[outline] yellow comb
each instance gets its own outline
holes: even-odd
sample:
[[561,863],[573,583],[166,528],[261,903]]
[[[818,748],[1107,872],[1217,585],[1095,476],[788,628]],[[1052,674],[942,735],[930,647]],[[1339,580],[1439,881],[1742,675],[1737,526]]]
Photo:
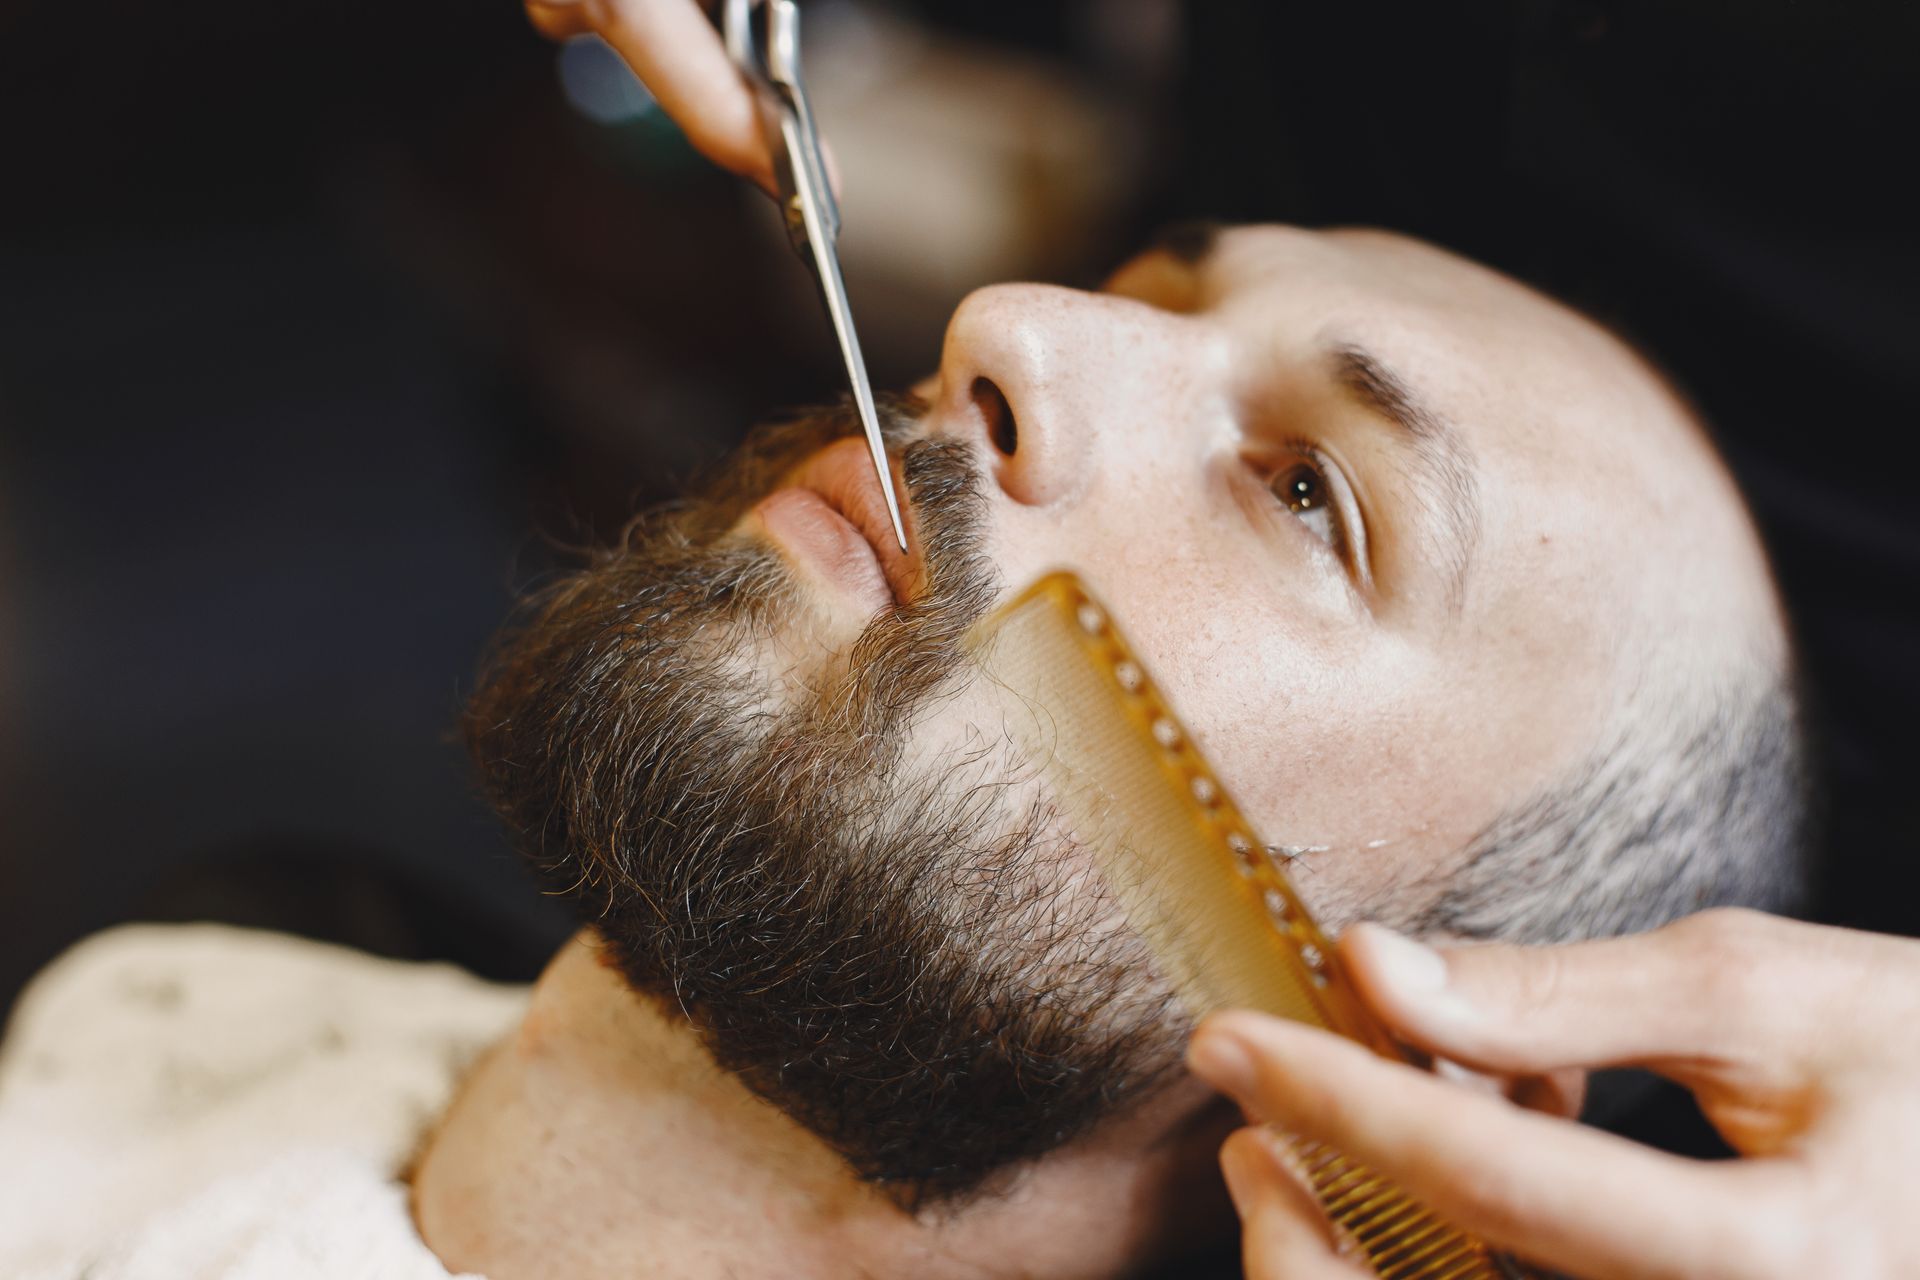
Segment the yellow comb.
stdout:
[[[1011,693],[1006,730],[1042,774],[1078,837],[1095,857],[1133,927],[1152,950],[1183,1003],[1196,1019],[1223,1007],[1250,1008],[1336,1031],[1389,1056],[1404,1057],[1383,1027],[1370,1015],[1290,884],[1191,741],[1104,609],[1072,574],[1056,573],[1041,579],[977,626],[968,641],[989,680]],[[1425,1207],[1355,1162],[1322,1146],[1294,1139],[1298,1164],[1337,1231],[1383,1280],[1512,1280],[1523,1275],[1510,1260],[1434,1216]]]

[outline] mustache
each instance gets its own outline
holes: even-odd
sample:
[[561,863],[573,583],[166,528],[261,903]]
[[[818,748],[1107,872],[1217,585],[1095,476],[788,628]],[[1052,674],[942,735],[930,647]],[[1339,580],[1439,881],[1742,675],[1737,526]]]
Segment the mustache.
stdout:
[[911,712],[924,706],[944,687],[954,686],[971,667],[961,644],[967,632],[992,606],[1002,590],[999,575],[984,552],[986,509],[982,475],[972,451],[958,441],[922,438],[909,442],[901,452],[906,500],[912,509],[921,546],[926,589],[910,604],[878,614],[852,646],[848,678],[839,712],[840,727],[856,739],[883,739],[889,726],[904,726]]
[[[754,427],[726,460],[691,486],[686,497],[654,513],[678,523],[684,535],[693,543],[711,543],[726,533],[752,505],[761,499],[806,458],[837,439],[862,433],[863,427],[850,394],[831,404],[805,409]],[[915,442],[930,406],[922,399],[905,393],[876,393],[876,417],[889,452],[904,455]]]
[[[987,508],[982,467],[966,443],[921,434],[926,405],[908,396],[888,396],[879,405],[883,434],[901,463],[904,504],[911,510],[921,554],[924,588],[914,601],[876,613],[840,660],[827,663],[806,682],[810,694],[769,722],[763,743],[770,768],[838,778],[843,782],[884,779],[899,761],[914,722],[942,693],[961,689],[974,667],[962,644],[968,631],[996,602],[1002,583],[983,549]],[[733,636],[765,635],[778,628],[797,602],[798,581],[771,546],[735,534],[740,517],[814,452],[862,429],[850,399],[754,429],[733,457],[686,499],[636,516],[616,545],[594,555],[596,573],[562,586],[546,611],[551,617],[572,615],[567,596],[617,574],[625,588],[622,616],[650,620],[640,635],[647,685],[657,690],[705,688],[715,705],[734,703],[737,692],[709,686],[702,649]],[[724,623],[716,630],[698,624],[700,619]]]
[[[582,549],[590,567],[642,566],[647,583],[636,592],[635,608],[731,615],[751,633],[763,632],[776,624],[793,603],[796,584],[772,547],[729,536],[746,513],[809,457],[839,439],[862,434],[861,420],[850,395],[758,425],[723,462],[690,485],[685,496],[635,514],[611,545]],[[904,483],[902,501],[913,513],[926,588],[913,603],[877,616],[853,648],[855,671],[885,671],[896,661],[915,678],[904,680],[869,679],[856,688],[839,690],[843,715],[867,706],[880,716],[896,710],[926,686],[925,664],[950,659],[967,627],[989,608],[999,583],[981,549],[986,521],[981,469],[966,445],[921,435],[927,402],[906,393],[880,393],[876,398],[877,419],[889,452],[900,459]]]
[[[912,602],[877,613],[857,637],[839,674],[817,689],[815,701],[789,729],[800,740],[847,744],[853,756],[840,764],[858,773],[885,767],[898,752],[909,721],[945,686],[957,686],[970,667],[961,644],[969,628],[993,606],[1002,585],[984,549],[987,509],[982,468],[965,443],[921,434],[927,404],[913,397],[893,394],[876,403],[884,440],[900,462],[903,504],[911,511],[920,552],[924,589]],[[691,509],[717,552],[740,517],[806,458],[835,441],[861,432],[860,420],[850,398],[753,431],[725,472],[713,478]],[[737,609],[766,621],[790,598],[782,590],[769,591],[762,572],[758,590],[734,592]],[[756,547],[756,560],[773,560],[771,553]]]
[[[901,464],[904,503],[912,512],[926,588],[912,602],[877,614],[854,641],[844,663],[816,678],[808,705],[793,709],[780,737],[847,745],[847,757],[832,763],[858,773],[884,769],[897,755],[910,720],[944,687],[958,687],[971,667],[961,644],[969,628],[990,609],[1001,591],[1000,577],[984,551],[987,507],[982,467],[964,442],[923,435],[927,403],[909,395],[891,394],[875,402],[883,437]],[[850,396],[840,401],[757,426],[724,464],[698,484],[687,498],[637,516],[609,557],[644,564],[652,581],[643,603],[648,612],[729,615],[753,634],[775,629],[793,604],[797,583],[770,546],[732,536],[742,516],[813,453],[863,429]]]

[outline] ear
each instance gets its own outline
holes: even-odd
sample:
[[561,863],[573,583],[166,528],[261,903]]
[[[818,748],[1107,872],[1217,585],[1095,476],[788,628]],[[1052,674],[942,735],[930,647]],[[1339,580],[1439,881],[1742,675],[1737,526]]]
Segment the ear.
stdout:
[[1577,1119],[1585,1100],[1587,1073],[1579,1068],[1566,1068],[1542,1075],[1496,1075],[1475,1071],[1445,1059],[1434,1059],[1435,1074],[1453,1083],[1478,1092],[1504,1097],[1518,1106],[1566,1119]]

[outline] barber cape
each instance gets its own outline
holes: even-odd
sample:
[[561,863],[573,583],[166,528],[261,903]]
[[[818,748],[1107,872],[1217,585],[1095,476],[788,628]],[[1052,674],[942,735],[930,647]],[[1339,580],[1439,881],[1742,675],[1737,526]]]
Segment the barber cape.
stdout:
[[522,1016],[527,989],[489,984],[449,966],[399,963],[281,935],[209,925],[122,927],[83,941],[43,972],[21,997],[0,1052],[0,1277],[23,1280],[444,1280],[450,1275],[413,1230],[401,1175],[446,1107],[467,1066]]

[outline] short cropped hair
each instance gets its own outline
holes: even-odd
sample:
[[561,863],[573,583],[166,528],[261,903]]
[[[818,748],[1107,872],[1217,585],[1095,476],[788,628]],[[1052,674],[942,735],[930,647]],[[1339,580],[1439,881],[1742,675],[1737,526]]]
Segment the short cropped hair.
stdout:
[[1724,905],[1790,913],[1806,904],[1812,800],[1800,698],[1792,674],[1754,661],[1733,664],[1712,687],[1636,697],[1597,749],[1567,776],[1495,818],[1470,841],[1439,896],[1407,924],[1413,931],[1531,943],[1560,942],[1649,930],[1696,911]]

